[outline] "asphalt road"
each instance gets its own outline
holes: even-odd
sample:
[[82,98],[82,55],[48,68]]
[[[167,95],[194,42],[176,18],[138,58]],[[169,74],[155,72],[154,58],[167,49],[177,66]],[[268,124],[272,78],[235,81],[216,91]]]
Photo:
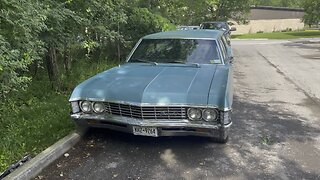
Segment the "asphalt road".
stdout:
[[235,56],[234,71],[235,89],[233,119],[234,123],[232,127],[229,142],[225,145],[213,143],[204,138],[194,137],[164,137],[158,138],[142,137],[103,130],[92,131],[66,155],[62,157],[42,172],[36,179],[176,179],[320,179],[320,39],[315,40],[276,41],[268,40],[240,40],[232,42]]

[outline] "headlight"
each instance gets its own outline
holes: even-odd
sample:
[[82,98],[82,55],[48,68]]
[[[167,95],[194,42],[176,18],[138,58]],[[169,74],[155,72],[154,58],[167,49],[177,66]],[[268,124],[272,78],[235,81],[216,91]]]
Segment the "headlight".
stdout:
[[71,105],[72,113],[76,113],[80,111],[80,109],[78,101],[75,101],[71,102]]
[[101,113],[105,111],[105,107],[103,103],[99,102],[95,102],[93,105],[93,108],[94,112],[99,113]]
[[217,119],[218,115],[218,114],[217,110],[213,109],[205,109],[204,111],[203,109],[202,116],[202,117],[204,120],[209,122],[214,121]]
[[200,120],[201,118],[202,113],[200,109],[196,108],[189,108],[187,112],[188,118],[191,120]]
[[81,110],[86,113],[88,113],[92,111],[92,106],[91,102],[87,101],[82,101],[80,105]]

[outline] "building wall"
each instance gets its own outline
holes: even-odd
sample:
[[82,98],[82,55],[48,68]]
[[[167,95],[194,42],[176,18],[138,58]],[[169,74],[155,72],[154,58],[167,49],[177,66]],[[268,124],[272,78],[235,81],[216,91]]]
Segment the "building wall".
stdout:
[[262,32],[271,32],[285,30],[288,28],[292,29],[293,30],[299,30],[304,28],[304,23],[300,21],[302,20],[300,19],[271,19],[267,20],[250,20],[249,24],[245,25],[235,25],[233,26],[237,28],[237,30],[231,33],[234,34],[244,34]]
[[258,20],[277,19],[300,19],[303,17],[304,13],[303,11],[299,10],[293,11],[295,10],[284,10],[278,9],[280,10],[272,9],[251,9],[250,12],[249,20]]
[[304,14],[303,10],[301,9],[278,8],[268,7],[261,7],[259,8],[253,7],[250,12],[249,19],[249,23],[245,25],[239,25],[237,24],[232,26],[237,27],[237,31],[231,33],[234,34],[242,34],[262,32],[269,32],[287,30],[285,29],[299,30],[304,28],[304,24],[301,20]]

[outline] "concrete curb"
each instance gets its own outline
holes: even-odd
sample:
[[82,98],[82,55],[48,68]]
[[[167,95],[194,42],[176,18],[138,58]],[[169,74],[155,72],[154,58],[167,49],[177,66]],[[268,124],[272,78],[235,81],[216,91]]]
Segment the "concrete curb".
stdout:
[[35,177],[46,167],[61,156],[63,154],[76,144],[81,139],[81,135],[77,133],[71,133],[54,144],[48,148],[46,149],[19,168],[17,169],[6,177],[5,176],[4,180],[20,180],[31,179]]

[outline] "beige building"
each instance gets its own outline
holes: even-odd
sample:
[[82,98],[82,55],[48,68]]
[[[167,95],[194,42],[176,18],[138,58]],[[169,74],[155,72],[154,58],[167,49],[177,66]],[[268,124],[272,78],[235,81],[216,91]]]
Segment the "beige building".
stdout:
[[233,34],[243,34],[250,33],[265,32],[269,32],[280,31],[288,29],[295,30],[304,29],[304,24],[301,20],[304,14],[304,9],[292,8],[271,7],[265,6],[256,6],[251,8],[249,18],[249,23],[244,25],[240,25],[236,24],[232,26],[237,27],[237,31],[233,32]]

